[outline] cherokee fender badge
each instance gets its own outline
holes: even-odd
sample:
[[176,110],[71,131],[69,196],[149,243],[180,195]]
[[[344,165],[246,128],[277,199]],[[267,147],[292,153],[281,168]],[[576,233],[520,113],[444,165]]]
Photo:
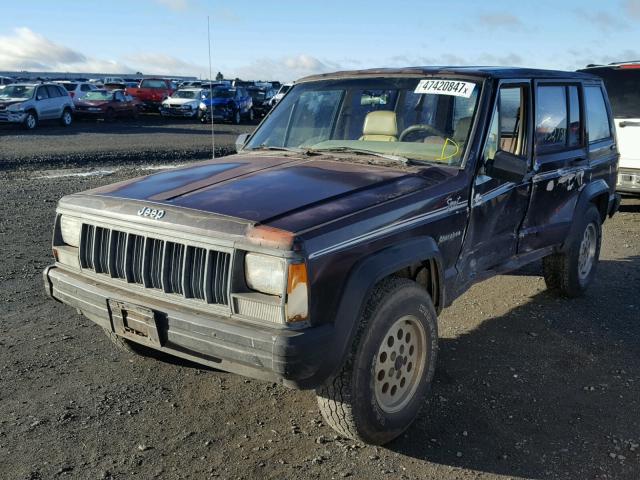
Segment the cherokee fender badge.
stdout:
[[141,207],[137,212],[137,216],[148,217],[158,220],[164,217],[166,212],[164,210],[147,207]]

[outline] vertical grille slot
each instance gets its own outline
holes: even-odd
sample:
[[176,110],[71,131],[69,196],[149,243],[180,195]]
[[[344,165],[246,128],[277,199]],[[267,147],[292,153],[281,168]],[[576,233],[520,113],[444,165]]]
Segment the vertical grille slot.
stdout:
[[170,293],[183,294],[183,285],[182,280],[183,276],[184,254],[184,245],[171,242],[166,242],[165,250],[164,271],[164,291]]
[[126,279],[126,263],[127,234],[123,232],[115,230],[112,230],[111,235],[110,259],[109,269],[111,276],[115,278]]
[[207,256],[207,250],[203,248],[193,247],[189,246],[187,250],[185,273],[187,280],[187,289],[184,295],[188,298],[195,298],[205,300],[205,271]]
[[147,237],[144,258],[144,286],[151,288],[162,289],[162,272],[164,248],[164,241]]
[[83,224],[82,227],[81,236],[80,259],[82,268],[92,269],[94,268],[93,257],[94,241],[95,227],[92,225]]
[[95,227],[93,258],[94,270],[98,273],[109,273],[109,261],[110,230],[102,227]]
[[228,300],[227,296],[229,268],[230,260],[230,254],[217,251],[209,251],[209,257],[208,268],[206,274],[206,298],[208,303],[221,304],[228,305]]
[[126,266],[127,264],[127,280],[134,283],[143,284],[143,263],[144,245],[145,239],[141,236],[133,234],[129,234],[128,241],[128,248]]

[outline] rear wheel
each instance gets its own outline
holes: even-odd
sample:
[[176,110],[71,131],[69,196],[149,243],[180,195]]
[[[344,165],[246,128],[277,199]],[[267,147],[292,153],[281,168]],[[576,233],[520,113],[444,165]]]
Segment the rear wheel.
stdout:
[[597,208],[592,204],[581,217],[575,219],[580,222],[579,227],[568,241],[567,249],[563,252],[553,254],[543,259],[543,272],[546,284],[548,288],[568,297],[576,297],[582,295],[594,279],[600,252],[601,242],[601,217]]
[[73,123],[73,118],[71,110],[69,108],[65,108],[60,119],[61,126],[68,127]]
[[23,125],[28,130],[32,130],[36,128],[38,124],[38,120],[37,115],[34,111],[29,111],[26,115]]
[[322,387],[316,391],[320,410],[328,424],[343,436],[373,444],[384,444],[397,437],[409,427],[419,413],[433,378],[437,354],[437,316],[429,295],[416,283],[406,279],[391,278],[382,281],[370,296],[350,351],[341,369]]

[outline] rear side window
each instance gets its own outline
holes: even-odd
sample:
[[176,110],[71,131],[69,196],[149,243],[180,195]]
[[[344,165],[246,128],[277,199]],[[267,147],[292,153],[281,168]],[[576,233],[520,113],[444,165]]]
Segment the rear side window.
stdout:
[[84,92],[91,91],[92,89],[90,85],[88,84],[82,84],[81,87],[81,91]]
[[541,86],[537,89],[536,112],[536,146],[548,149],[564,148],[567,143],[567,107],[566,88],[563,86]]
[[604,80],[614,117],[619,118],[640,118],[640,69],[634,66],[615,68],[598,68],[585,70],[585,71],[599,76]]
[[62,87],[58,86],[55,88],[57,88],[60,96],[64,97],[68,96],[68,92]]
[[602,89],[597,86],[589,86],[585,88],[585,97],[586,113],[588,122],[589,138],[590,143],[610,138],[611,134],[610,124]]

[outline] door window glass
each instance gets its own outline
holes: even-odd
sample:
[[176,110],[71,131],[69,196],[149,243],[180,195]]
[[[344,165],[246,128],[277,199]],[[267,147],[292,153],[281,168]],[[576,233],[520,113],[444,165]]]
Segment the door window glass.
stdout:
[[589,137],[589,142],[594,142],[611,137],[611,131],[606,107],[602,91],[598,86],[589,86],[585,88],[585,98],[586,112],[588,121]]
[[60,96],[60,93],[56,87],[57,86],[49,85],[46,88],[48,92],[49,97],[52,98],[56,98]]
[[40,86],[42,87],[38,87],[37,94],[37,99],[40,100],[48,99],[49,97],[49,95],[45,86]]
[[497,151],[502,150],[518,156],[526,157],[527,148],[526,144],[527,94],[526,86],[505,86],[500,89],[498,101],[492,119],[483,157],[485,163],[493,159]]
[[567,136],[567,109],[566,90],[564,86],[540,86],[537,90],[536,115],[536,146],[546,148],[561,148],[566,146]]

